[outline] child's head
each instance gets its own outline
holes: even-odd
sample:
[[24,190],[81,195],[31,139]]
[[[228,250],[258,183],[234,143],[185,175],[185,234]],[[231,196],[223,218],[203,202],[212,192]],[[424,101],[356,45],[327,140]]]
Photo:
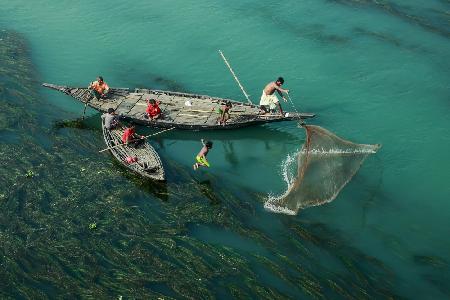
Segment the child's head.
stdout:
[[149,103],[153,105],[157,104],[156,103],[155,99],[149,99]]
[[231,101],[227,101],[226,103],[226,107],[227,107],[231,108],[232,106],[232,105]]
[[205,145],[208,149],[211,149],[213,145],[213,142],[211,141],[207,141],[206,140]]

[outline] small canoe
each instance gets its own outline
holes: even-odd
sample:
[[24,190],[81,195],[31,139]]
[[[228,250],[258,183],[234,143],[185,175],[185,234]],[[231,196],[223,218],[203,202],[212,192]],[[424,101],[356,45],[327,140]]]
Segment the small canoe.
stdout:
[[[284,117],[280,114],[261,114],[257,105],[250,104],[227,99],[200,95],[148,89],[135,89],[133,92],[126,88],[111,88],[107,99],[102,99],[98,100],[90,95],[90,91],[86,88],[70,87],[44,83],[43,86],[52,89],[60,91],[101,112],[105,112],[110,108],[114,108],[118,114],[127,120],[142,125],[152,127],[169,128],[174,127],[179,129],[200,130],[234,129],[251,125],[282,121],[297,120],[312,118],[316,114],[308,113],[288,112]],[[162,118],[153,121],[147,118],[145,111],[147,106],[146,99],[154,99],[161,102],[160,107],[162,111]],[[230,118],[224,126],[216,124],[220,115],[217,112],[218,108],[227,101],[229,101],[234,105],[230,111]]]
[[[141,176],[149,178],[153,180],[164,181],[165,179],[165,174],[162,163],[158,154],[152,146],[148,142],[144,142],[140,147],[136,148],[122,144],[121,138],[125,129],[121,128],[109,130],[104,126],[104,119],[102,116],[102,126],[104,141],[112,154],[122,165]],[[127,163],[127,157],[137,157],[137,161],[133,163]]]

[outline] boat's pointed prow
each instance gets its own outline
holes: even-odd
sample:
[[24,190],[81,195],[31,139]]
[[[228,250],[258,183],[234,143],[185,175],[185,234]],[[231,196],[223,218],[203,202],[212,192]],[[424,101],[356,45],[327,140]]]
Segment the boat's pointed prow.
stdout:
[[65,86],[63,86],[52,84],[46,83],[42,83],[42,86],[52,89],[64,92],[69,88]]
[[62,92],[66,94],[69,94],[68,91],[70,88],[66,86],[62,85],[58,85],[50,83],[45,83],[45,82],[41,85],[43,86],[50,89],[55,90]]
[[66,88],[66,86],[62,86],[48,83],[42,83],[42,86],[53,89],[58,90],[60,90]]

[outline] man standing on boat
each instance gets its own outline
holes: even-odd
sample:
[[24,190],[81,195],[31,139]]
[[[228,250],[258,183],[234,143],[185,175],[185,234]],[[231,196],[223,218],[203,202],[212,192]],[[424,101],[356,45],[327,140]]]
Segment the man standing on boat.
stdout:
[[98,99],[105,98],[107,97],[107,93],[109,92],[109,87],[106,82],[105,83],[102,76],[98,76],[97,80],[93,82],[91,82],[88,88],[90,89],[91,93],[94,97]]
[[282,97],[285,102],[287,102],[286,98],[284,97],[282,93],[286,93],[287,94],[290,90],[281,88],[285,80],[280,76],[276,81],[268,83],[263,90],[260,102],[260,108],[266,113],[273,111],[276,106],[284,117],[284,114],[278,99],[276,95],[275,96],[275,91]]

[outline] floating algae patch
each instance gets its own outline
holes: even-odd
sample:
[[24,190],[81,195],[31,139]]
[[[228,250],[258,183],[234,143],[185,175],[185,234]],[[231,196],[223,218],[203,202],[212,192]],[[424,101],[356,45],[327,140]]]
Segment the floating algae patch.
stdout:
[[[35,114],[22,112],[30,111],[29,101],[36,101],[37,96],[29,85],[35,81],[27,80],[19,82],[21,78],[27,79],[31,70],[31,64],[9,63],[10,51],[14,52],[13,59],[18,62],[27,61],[26,52],[17,51],[24,45],[19,36],[12,34],[3,34],[3,40],[9,42],[1,44],[3,74],[15,79],[14,85],[6,86],[10,81],[3,81],[1,109],[3,126],[9,128],[13,134],[23,137],[20,145],[14,144],[1,147],[4,158],[0,163],[0,172],[2,196],[0,226],[0,236],[2,244],[1,255],[4,259],[0,285],[2,297],[40,298],[44,296],[53,297],[74,294],[81,296],[101,298],[123,295],[151,297],[164,295],[146,288],[152,282],[170,284],[176,292],[194,297],[207,294],[206,285],[200,286],[188,275],[197,272],[198,279],[207,269],[198,257],[177,247],[176,238],[158,237],[154,227],[148,226],[148,218],[159,219],[150,215],[142,216],[142,212],[124,205],[123,198],[128,197],[122,191],[136,192],[134,186],[120,177],[110,163],[99,155],[95,158],[99,135],[76,131],[78,127],[71,126],[65,134],[52,136],[53,146],[49,152],[40,146],[33,137],[33,132],[47,131],[39,123]],[[145,269],[140,269],[141,261],[129,259],[137,253],[148,253],[159,267],[152,265]],[[183,236],[183,232],[171,224],[183,224],[181,220],[159,220],[163,228]],[[124,252],[117,251],[112,244],[129,245]],[[4,91],[11,88],[20,89],[17,93]],[[148,236],[155,237],[145,244]],[[190,263],[183,260],[186,255]],[[16,126],[19,120],[22,125]]]
[[[348,245],[345,240],[336,238],[339,234],[330,230],[323,224],[290,224],[291,240],[297,240],[306,247],[311,248],[310,243],[311,243],[320,250],[312,251],[308,261],[299,260],[303,263],[294,263],[292,259],[287,259],[280,256],[284,263],[294,269],[299,276],[303,279],[301,288],[316,295],[323,295],[327,298],[332,296],[338,294],[347,298],[357,298],[355,299],[375,297],[397,298],[398,296],[392,292],[395,281],[395,276],[393,271],[379,259],[366,255],[359,250]],[[323,260],[323,264],[319,267],[312,262],[318,259]],[[329,254],[323,255],[324,252]]]
[[449,24],[445,18],[445,11],[438,11],[442,16],[442,18],[430,17],[423,15],[417,15],[409,11],[403,6],[398,5],[392,1],[366,0],[329,0],[327,1],[336,2],[345,5],[370,8],[379,10],[387,14],[391,15],[409,23],[422,27],[423,29],[440,35],[446,38],[450,38],[450,31],[447,30],[447,26],[439,26],[436,21],[443,21],[443,24]]
[[420,255],[413,255],[413,260],[416,264],[424,266],[428,266],[438,268],[449,270],[450,266],[444,259],[436,256]]
[[134,87],[139,88],[150,87],[153,89],[162,90],[166,90],[178,92],[189,92],[189,89],[184,85],[178,81],[171,78],[164,77],[158,74],[153,73],[148,71],[148,66],[142,65],[142,60],[130,59],[125,60],[121,56],[121,60],[116,63],[120,66],[118,69],[118,77],[123,78],[126,86]]
[[340,45],[347,45],[351,40],[350,38],[342,35],[332,33],[324,24],[313,24],[301,25],[297,22],[293,22],[289,21],[277,14],[274,10],[269,7],[258,7],[252,6],[247,9],[241,11],[247,15],[249,10],[252,10],[252,15],[261,18],[266,24],[268,20],[280,28],[281,32],[290,32],[294,36],[311,40],[318,43]]
[[190,235],[208,243],[222,245],[226,246],[231,247],[238,250],[253,253],[265,253],[267,252],[264,248],[257,244],[252,240],[244,238],[232,231],[219,228],[215,226],[208,226],[196,224],[195,226],[190,226]]
[[59,130],[57,129],[69,128],[84,129],[88,129],[87,125],[86,127],[86,122],[80,118],[72,120],[68,120],[56,121],[54,124],[54,129]]
[[[243,221],[253,213],[252,208],[239,211],[240,201],[229,193],[208,185],[199,186],[187,176],[165,186],[166,202],[162,202],[144,186],[152,183],[129,179],[112,161],[109,156],[97,153],[102,142],[100,131],[90,130],[77,122],[63,122],[50,129],[38,121],[44,103],[38,101],[35,76],[27,52],[14,51],[25,44],[18,34],[8,33],[9,43],[1,43],[2,53],[9,53],[5,47],[13,49],[14,59],[22,63],[1,65],[4,75],[11,79],[2,82],[3,97],[0,106],[0,113],[8,113],[2,124],[12,134],[20,137],[19,143],[2,144],[1,152],[4,158],[0,162],[1,195],[0,208],[0,235],[2,266],[0,273],[0,298],[52,298],[77,296],[84,298],[172,298],[203,299],[215,297],[215,284],[220,283],[225,291],[230,277],[257,278],[245,257],[227,246],[209,244],[188,235],[188,224],[198,223],[224,227],[266,244],[269,238],[244,225]],[[241,285],[242,293],[253,296],[278,297],[278,293],[255,283],[251,286]],[[45,147],[38,141],[44,137],[49,140]]]
[[360,27],[356,27],[352,30],[357,34],[373,38],[383,42],[387,44],[392,45],[406,51],[415,52],[425,54],[431,54],[431,51],[425,48],[424,46],[416,44],[410,44],[397,37],[393,34],[388,32],[374,31]]

